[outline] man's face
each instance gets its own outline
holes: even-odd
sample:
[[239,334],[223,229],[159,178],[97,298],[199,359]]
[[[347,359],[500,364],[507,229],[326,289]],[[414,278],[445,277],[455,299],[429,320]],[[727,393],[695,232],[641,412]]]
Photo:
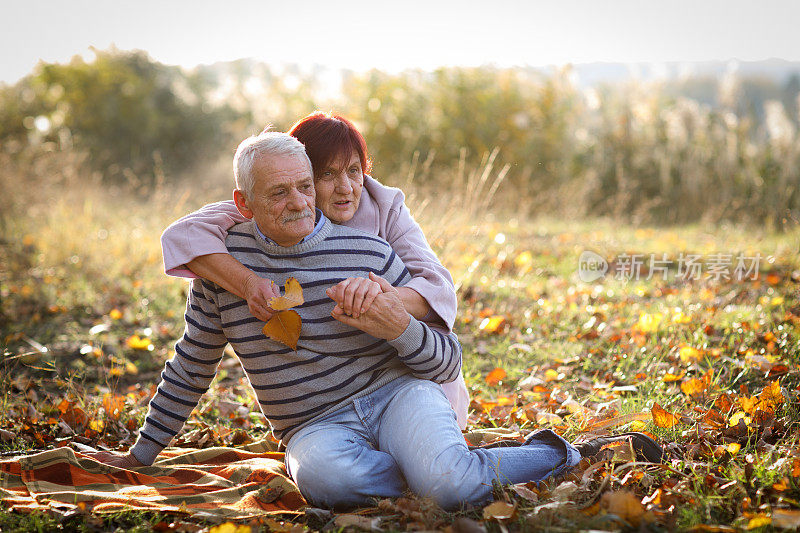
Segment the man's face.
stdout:
[[336,160],[326,168],[317,173],[315,184],[317,197],[317,204],[322,211],[331,221],[340,224],[349,220],[353,217],[359,205],[363,184],[363,172],[358,153],[354,151],[348,160],[343,158]]
[[313,177],[308,161],[299,155],[268,158],[264,156],[256,161],[253,168],[254,186],[251,198],[247,198],[246,203],[260,229],[266,236],[282,246],[291,246],[298,243],[313,231],[315,220],[315,193]]

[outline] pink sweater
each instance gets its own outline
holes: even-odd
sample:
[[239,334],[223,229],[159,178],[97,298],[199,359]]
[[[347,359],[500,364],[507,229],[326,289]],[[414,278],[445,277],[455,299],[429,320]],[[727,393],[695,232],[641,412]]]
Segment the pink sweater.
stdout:
[[[345,225],[380,236],[390,244],[411,273],[412,279],[407,285],[423,297],[451,331],[455,319],[457,304],[453,281],[449,272],[440,262],[428,244],[421,229],[404,203],[404,195],[399,189],[385,186],[369,176],[365,176],[360,203],[355,215]],[[165,270],[168,275],[190,278],[198,277],[184,265],[196,257],[214,253],[228,253],[225,244],[227,230],[234,225],[247,220],[238,211],[233,201],[224,201],[207,205],[173,223],[163,233],[161,239]],[[463,375],[456,380],[442,385],[445,393],[452,404],[462,430],[466,425],[469,400]]]

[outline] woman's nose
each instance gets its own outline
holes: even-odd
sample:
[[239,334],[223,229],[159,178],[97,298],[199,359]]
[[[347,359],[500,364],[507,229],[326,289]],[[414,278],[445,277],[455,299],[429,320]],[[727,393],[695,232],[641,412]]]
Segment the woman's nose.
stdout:
[[336,191],[341,194],[349,194],[353,189],[349,179],[344,172],[337,177],[336,186]]

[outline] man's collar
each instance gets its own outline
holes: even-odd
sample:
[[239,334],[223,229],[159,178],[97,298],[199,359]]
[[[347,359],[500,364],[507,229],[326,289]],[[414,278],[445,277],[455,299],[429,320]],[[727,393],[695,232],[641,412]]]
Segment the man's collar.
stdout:
[[[312,237],[321,229],[324,224],[325,217],[323,215],[320,209],[315,208],[315,224],[314,228],[311,233],[305,236],[300,242],[304,242],[308,239]],[[253,220],[255,228],[258,233],[267,243],[271,245],[278,246],[278,244],[264,234],[259,228],[257,223]]]

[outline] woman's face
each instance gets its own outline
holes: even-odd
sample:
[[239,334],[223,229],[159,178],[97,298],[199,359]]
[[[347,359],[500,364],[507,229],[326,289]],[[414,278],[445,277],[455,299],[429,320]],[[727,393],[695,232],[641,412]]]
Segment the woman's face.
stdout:
[[354,151],[350,157],[349,161],[344,158],[335,159],[329,166],[315,173],[316,205],[332,222],[340,224],[350,220],[354,215],[358,207],[362,190],[364,177],[360,160],[358,153]]

